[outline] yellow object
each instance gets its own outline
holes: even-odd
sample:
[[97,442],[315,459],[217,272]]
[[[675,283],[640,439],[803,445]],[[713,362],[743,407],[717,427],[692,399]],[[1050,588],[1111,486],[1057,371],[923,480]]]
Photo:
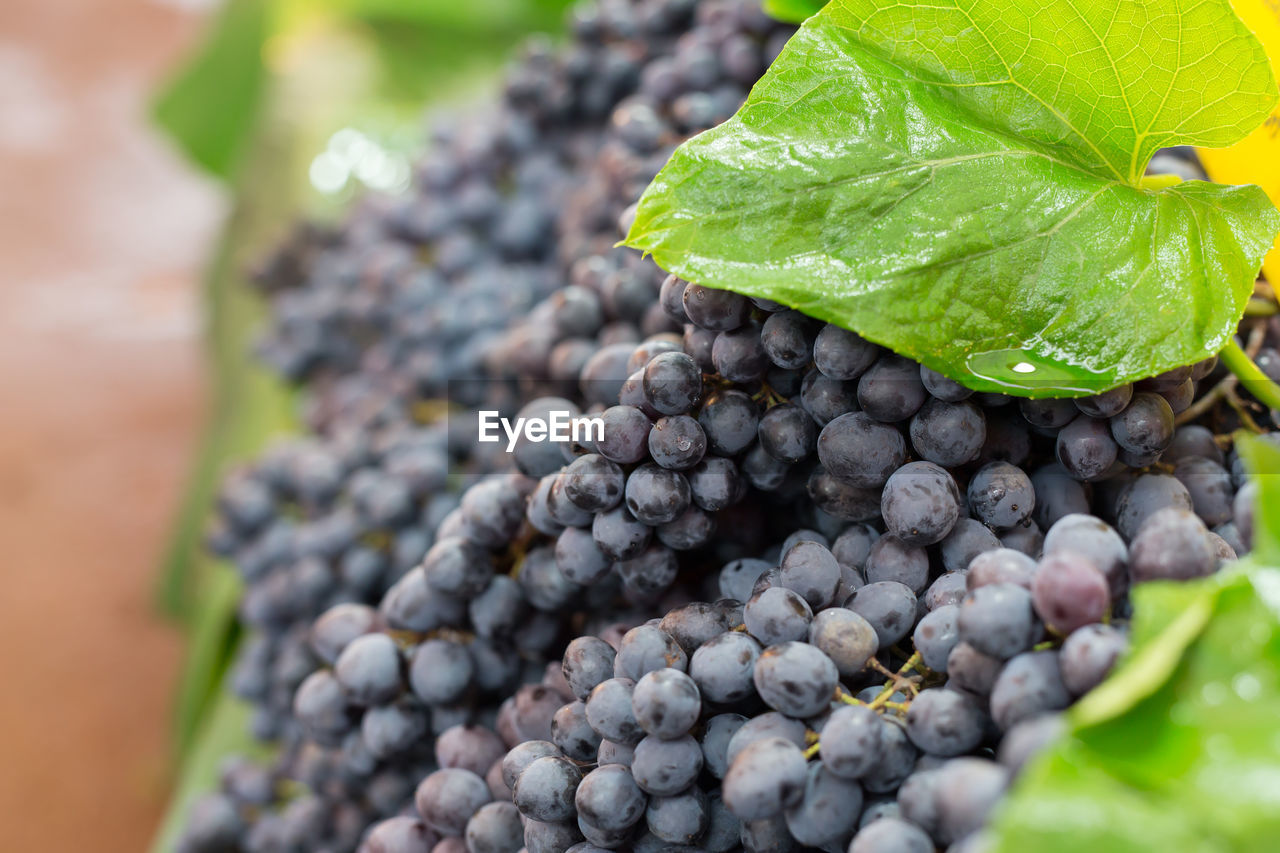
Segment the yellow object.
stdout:
[[[1239,143],[1225,149],[1199,149],[1198,153],[1211,180],[1219,183],[1234,184],[1254,183],[1260,186],[1276,205],[1280,207],[1280,107],[1277,107],[1264,123]],[[1267,51],[1278,83],[1280,83],[1280,0],[1233,0],[1232,4],[1237,14],[1257,36]],[[1280,285],[1280,239],[1264,260],[1263,273],[1273,286]]]

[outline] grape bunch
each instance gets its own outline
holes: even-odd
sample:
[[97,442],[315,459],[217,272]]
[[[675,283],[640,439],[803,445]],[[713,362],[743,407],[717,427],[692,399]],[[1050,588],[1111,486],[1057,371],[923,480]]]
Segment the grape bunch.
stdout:
[[[626,631],[579,636],[566,646],[561,669],[572,696],[551,718],[550,738],[524,740],[507,752],[500,765],[504,787],[484,784],[485,773],[444,768],[425,778],[414,796],[419,831],[463,838],[468,850],[739,850],[890,850],[979,849],[983,820],[1026,761],[1061,730],[1060,712],[1102,680],[1128,648],[1125,631],[1113,623],[1112,579],[1141,580],[1141,553],[1096,517],[1072,514],[1051,526],[1040,561],[1007,547],[981,551],[964,568],[940,574],[927,586],[873,579],[875,546],[888,538],[863,525],[850,526],[833,544],[811,531],[794,535],[779,560],[732,561],[719,573],[719,601],[688,603]],[[1185,511],[1164,508],[1147,521],[1143,534],[1210,537],[1202,523]],[[404,816],[374,829],[371,838],[411,825]],[[509,845],[487,847],[499,820]]]
[[[1201,578],[1250,549],[1255,488],[1225,436],[1239,425],[1269,427],[1272,415],[1225,388],[1215,359],[1086,398],[1032,400],[970,391],[930,369],[781,304],[683,281],[615,244],[638,196],[677,143],[729,117],[793,29],[767,19],[753,0],[606,0],[575,9],[564,49],[533,42],[510,71],[502,104],[476,120],[439,132],[407,197],[366,200],[338,230],[304,227],[265,264],[259,279],[273,303],[262,355],[303,389],[313,436],[276,447],[225,482],[209,542],[246,580],[240,618],[251,630],[228,680],[253,707],[253,734],[277,747],[267,763],[228,759],[218,789],[193,805],[178,849],[184,853],[480,853],[617,850],[981,851],[986,817],[1026,761],[1061,730],[1061,712],[1104,679],[1126,650],[1131,587],[1152,580]],[[518,439],[513,449],[475,442],[477,409],[530,418],[559,412],[600,418],[604,434],[565,444]],[[1240,332],[1264,369],[1280,363],[1280,322],[1247,319]]]

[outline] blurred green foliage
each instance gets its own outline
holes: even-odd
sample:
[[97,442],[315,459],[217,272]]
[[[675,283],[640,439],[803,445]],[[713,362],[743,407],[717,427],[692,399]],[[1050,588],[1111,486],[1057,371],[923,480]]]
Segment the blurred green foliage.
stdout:
[[287,75],[318,33],[341,33],[360,42],[377,69],[375,81],[359,94],[368,106],[375,102],[415,110],[434,95],[445,94],[460,74],[472,74],[502,58],[515,42],[532,32],[556,30],[569,0],[470,0],[464,4],[443,0],[227,0],[197,52],[161,91],[154,104],[154,117],[196,164],[223,178],[230,178],[239,167],[264,107],[264,92],[274,76]]

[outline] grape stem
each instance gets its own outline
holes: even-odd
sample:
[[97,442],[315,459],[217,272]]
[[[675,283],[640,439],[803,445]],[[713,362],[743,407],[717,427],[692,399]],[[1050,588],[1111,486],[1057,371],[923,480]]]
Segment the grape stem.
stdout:
[[1258,400],[1270,409],[1280,409],[1280,387],[1268,377],[1233,339],[1220,353],[1223,364],[1237,377],[1241,385]]

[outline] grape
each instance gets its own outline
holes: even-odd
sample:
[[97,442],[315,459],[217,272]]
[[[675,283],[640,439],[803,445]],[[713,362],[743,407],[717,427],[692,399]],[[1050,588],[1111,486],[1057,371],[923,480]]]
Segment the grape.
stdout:
[[635,718],[632,708],[632,696],[635,683],[630,678],[615,678],[602,681],[592,690],[586,702],[586,717],[591,728],[604,738],[623,744],[635,744],[645,735]]
[[[491,801],[491,795],[483,779],[470,771],[459,768],[438,770],[426,777],[418,787],[415,794],[415,805],[426,823],[438,833],[448,836],[459,836],[465,831],[468,820],[484,805]],[[537,761],[560,761],[553,758],[542,758]]]
[[632,464],[644,459],[648,449],[652,424],[648,417],[638,408],[631,406],[612,406],[599,415],[603,422],[602,437],[596,441],[596,452],[605,458],[619,464]]
[[565,756],[575,761],[589,761],[596,756],[601,738],[591,727],[586,717],[585,704],[580,700],[562,706],[551,719],[551,740]]
[[667,352],[656,356],[643,367],[643,389],[645,401],[657,411],[665,415],[678,415],[689,411],[700,400],[702,388],[701,371],[691,357],[683,353]]
[[760,655],[755,664],[753,679],[759,696],[772,708],[792,717],[803,718],[815,715],[828,705],[832,699],[839,676],[834,663],[816,647],[803,642],[788,642],[766,648]]
[[557,539],[554,551],[555,563],[564,578],[574,584],[587,586],[596,584],[606,577],[613,567],[613,562],[595,540],[592,534],[581,528],[568,527],[561,532]]
[[502,760],[502,777],[505,784],[509,789],[514,788],[516,780],[527,766],[539,758],[558,755],[558,749],[554,744],[548,741],[534,740],[527,740],[518,744],[509,751]]
[[1062,680],[1057,651],[1049,650],[1019,654],[1008,661],[992,687],[990,701],[991,715],[1002,730],[1006,730],[1020,721],[1044,712],[1064,709],[1070,702],[1070,695]]
[[654,425],[648,436],[648,446],[651,457],[661,467],[676,470],[683,470],[693,467],[703,458],[706,450],[706,436],[701,427],[695,419],[686,415],[678,415],[660,418]]
[[957,758],[941,766],[936,784],[939,826],[938,837],[944,844],[962,839],[978,830],[1003,793],[1008,781],[1008,771],[992,761],[976,758]]
[[886,423],[895,423],[911,417],[924,403],[928,395],[920,379],[919,366],[900,356],[888,354],[882,356],[862,374],[858,381],[857,398],[862,410],[874,420]]
[[938,576],[926,591],[923,600],[927,610],[932,611],[950,605],[958,605],[967,592],[967,584],[969,573],[965,571],[951,571]]
[[821,610],[813,619],[808,629],[808,642],[821,651],[835,664],[840,677],[849,678],[860,672],[867,662],[875,654],[880,643],[877,631],[867,619],[852,610],[836,607]]
[[184,831],[184,842],[193,850],[234,850],[244,829],[243,821],[231,799],[219,794],[201,796],[191,808]]
[[[631,559],[618,561],[615,565],[615,570],[628,590],[644,598],[650,598],[665,591],[676,578],[678,571],[678,562],[672,550],[664,545],[651,544],[643,551]],[[659,529],[659,540],[671,538],[663,535],[666,525]]]
[[310,647],[325,663],[334,664],[347,645],[360,636],[376,628],[377,613],[372,607],[354,603],[340,603],[322,613],[310,629],[308,640]]
[[1173,440],[1175,431],[1174,412],[1163,396],[1149,392],[1139,392],[1125,409],[1110,418],[1111,435],[1122,450],[1140,456],[1158,455],[1167,448]]
[[815,321],[797,311],[784,311],[770,315],[763,325],[761,333],[761,343],[770,359],[777,366],[788,369],[802,369],[810,362],[817,333]]
[[857,410],[856,383],[830,379],[815,368],[803,376],[800,392],[800,404],[820,428],[824,427],[831,421],[843,415]]
[[902,782],[897,793],[898,814],[903,819],[922,829],[930,835],[937,836],[939,820],[936,786],[940,776],[938,764],[926,764],[927,756],[918,762],[916,770]]
[[1011,727],[1006,733],[1000,744],[997,756],[999,763],[1008,769],[1015,776],[1029,760],[1056,741],[1062,734],[1065,728],[1064,722],[1060,714],[1042,714],[1022,721]]
[[730,460],[718,457],[714,457],[701,461],[686,474],[692,501],[698,507],[711,513],[729,507],[739,500],[745,487],[736,465]]
[[1006,660],[1030,648],[1038,637],[1039,629],[1032,607],[1032,594],[1023,587],[1008,583],[992,583],[973,589],[959,605],[957,624],[959,639],[986,655]]
[[685,286],[682,296],[683,307],[689,321],[703,328],[714,331],[724,331],[739,328],[746,320],[750,311],[750,305],[744,297],[726,290],[718,290],[694,284]]
[[977,555],[969,564],[966,576],[967,587],[970,592],[986,585],[1000,583],[1014,584],[1030,590],[1037,563],[1023,553],[1006,548],[999,548]]
[[813,356],[816,367],[827,377],[837,380],[853,380],[862,375],[877,360],[879,348],[852,332],[829,323],[819,331],[813,345]]
[[1215,571],[1218,563],[1216,549],[1200,519],[1185,509],[1170,507],[1159,510],[1147,518],[1132,541],[1130,571],[1134,583],[1162,579],[1184,580],[1208,575]]
[[816,610],[831,603],[841,577],[839,562],[823,544],[811,541],[801,541],[785,550],[780,567],[780,578],[783,586],[801,595],[812,609]]
[[439,839],[423,822],[408,816],[397,816],[377,823],[370,830],[361,848],[361,853],[430,853]]
[[741,472],[745,480],[752,486],[761,491],[775,491],[782,486],[790,469],[790,465],[768,454],[761,445],[755,444],[741,460]]
[[725,704],[739,702],[750,697],[754,692],[752,677],[756,661],[761,651],[760,645],[750,636],[737,632],[726,632],[703,644],[690,658],[689,673],[701,694],[707,701]]
[[670,610],[658,623],[660,629],[672,637],[687,655],[694,653],[703,645],[717,638],[726,631],[741,623],[741,605],[735,601],[720,601],[713,604],[695,602]]
[[349,701],[361,705],[374,705],[386,702],[396,697],[402,690],[400,653],[391,638],[382,634],[366,634],[352,640],[341,653],[334,664],[334,675]]
[[622,765],[612,764],[598,767],[583,777],[575,792],[575,805],[578,816],[592,825],[607,831],[618,832],[634,826],[644,817],[648,798],[636,783],[630,771]]
[[786,824],[791,834],[799,843],[810,846],[820,846],[844,841],[850,837],[856,827],[862,804],[862,790],[856,782],[834,774],[819,762],[808,765],[804,790],[799,803],[785,811]]
[[949,468],[965,464],[978,458],[986,438],[986,421],[981,409],[968,400],[951,404],[932,398],[911,418],[909,431],[913,447],[923,459]]
[[852,485],[864,488],[873,488],[883,485],[905,460],[907,451],[901,435],[896,429],[876,422],[864,413],[854,412],[842,415],[829,422],[821,431],[817,444],[818,456],[824,467],[836,477]]
[[1192,502],[1192,508],[1207,526],[1218,525],[1231,520],[1233,513],[1232,502],[1234,498],[1234,491],[1229,473],[1218,463],[1202,457],[1189,457],[1178,462],[1174,469],[1173,475],[1187,490]]
[[918,595],[924,592],[929,580],[929,557],[924,548],[907,545],[894,535],[881,536],[872,546],[866,560],[865,571],[866,580],[871,583],[890,581],[905,585]]
[[968,752],[981,743],[986,726],[985,715],[975,700],[963,692],[938,688],[923,691],[912,701],[905,720],[908,735],[916,746],[923,751],[934,755],[953,756]]
[[904,725],[894,717],[880,717],[881,739],[880,761],[874,765],[860,777],[864,790],[873,793],[884,793],[896,789],[910,773],[915,764],[918,753],[908,738]]
[[1134,390],[1132,385],[1122,385],[1102,393],[1086,397],[1076,398],[1073,401],[1077,408],[1084,414],[1094,418],[1109,418],[1124,411],[1134,396]]
[[744,392],[733,390],[716,392],[708,397],[698,414],[698,420],[707,437],[709,451],[724,456],[732,456],[744,450],[757,438],[759,418],[756,405]]
[[771,567],[768,561],[752,558],[741,558],[725,564],[719,575],[719,592],[722,597],[742,601],[748,600],[752,594],[752,589],[757,579]]
[[745,821],[752,821],[776,817],[786,809],[799,803],[803,797],[807,779],[806,762],[800,750],[792,742],[772,736],[747,745],[733,760],[723,782],[724,803],[734,815]]
[[566,497],[579,508],[594,513],[608,510],[616,506],[622,500],[624,485],[627,481],[620,467],[615,463],[597,454],[586,454],[575,459],[562,474]]
[[885,581],[867,584],[856,591],[852,599],[847,603],[847,607],[871,625],[879,640],[879,648],[884,649],[906,636],[912,628],[917,607],[916,598],[909,587],[897,582]]
[[910,822],[893,817],[885,817],[873,821],[862,828],[854,838],[847,853],[932,853],[934,846],[927,834]]
[[1001,531],[999,537],[1002,546],[1019,552],[1032,557],[1039,557],[1043,550],[1044,535],[1036,521],[1028,520],[1024,525]]
[[856,779],[866,774],[881,761],[883,747],[884,729],[877,714],[865,706],[842,705],[832,712],[822,730],[820,738],[820,755],[823,766],[837,776],[848,779]]
[[1193,457],[1203,457],[1223,465],[1226,461],[1221,450],[1217,445],[1211,430],[1199,424],[1185,424],[1177,427],[1171,441],[1161,455],[1161,460],[1166,463],[1175,465],[1184,458]]
[[505,802],[492,802],[480,807],[468,822],[465,831],[465,842],[468,853],[515,853],[524,846],[524,830],[519,818],[519,812],[513,804]]
[[761,344],[759,327],[748,325],[729,331],[720,332],[712,346],[712,358],[717,373],[726,380],[739,383],[751,382],[758,379],[768,369],[769,361]]
[[1057,459],[1069,475],[1079,480],[1092,480],[1106,473],[1116,461],[1119,450],[1118,446],[1112,439],[1106,421],[1081,414],[1057,434],[1056,447]]
[[786,588],[772,587],[752,597],[745,605],[743,615],[746,630],[763,645],[769,646],[806,637],[813,617],[812,610],[802,596]]
[[673,274],[666,277],[661,286],[659,294],[659,302],[663,309],[672,320],[682,324],[690,321],[683,305],[683,298],[687,283]]
[[1063,634],[1068,634],[1085,625],[1100,621],[1109,613],[1111,603],[1107,580],[1092,562],[1080,555],[1070,551],[1061,551],[1047,556],[1041,561],[1032,581],[1031,591],[1034,608],[1049,628]]
[[607,512],[596,515],[591,524],[593,540],[605,556],[613,560],[631,559],[641,553],[649,543],[652,533],[652,528],[636,519],[626,507],[618,507]]
[[669,739],[682,736],[689,732],[697,721],[701,711],[701,699],[698,688],[693,679],[682,671],[673,669],[661,669],[646,674],[636,683],[632,698],[634,715],[639,725],[649,735]]
[[799,462],[811,454],[815,447],[817,432],[814,422],[806,412],[798,406],[784,404],[769,409],[759,421],[759,444],[768,454],[781,461],[789,463]]
[[913,633],[913,643],[928,668],[938,672],[945,672],[949,655],[959,639],[957,624],[959,609],[955,604],[945,604],[933,609],[919,620]]
[[1082,695],[1102,682],[1118,660],[1128,649],[1127,637],[1120,631],[1110,625],[1090,624],[1073,631],[1063,644],[1059,657],[1063,684],[1075,695]]
[[628,631],[622,637],[615,660],[615,676],[637,680],[648,672],[669,667],[684,670],[687,664],[687,655],[673,637],[652,624],[644,624]]
[[738,728],[729,741],[726,753],[726,758],[730,765],[747,746],[758,741],[772,737],[780,737],[794,744],[798,747],[805,745],[806,739],[806,728],[804,723],[775,711],[770,711],[752,718]]
[[873,520],[879,517],[880,509],[880,494],[877,489],[854,487],[838,480],[820,469],[815,469],[806,487],[815,507],[820,511],[840,520],[862,522]]
[[672,796],[687,788],[697,778],[702,766],[702,752],[697,742],[690,736],[686,735],[675,739],[661,739],[651,736],[645,737],[636,745],[631,766],[631,772],[637,785],[648,794],[655,796]]
[[955,481],[946,470],[928,462],[913,462],[903,466],[893,473],[885,484],[881,504],[881,513],[889,532],[908,545],[927,545],[942,541],[958,520],[960,499]]
[[626,506],[635,519],[645,524],[656,525],[674,521],[691,503],[691,494],[687,480],[678,472],[665,469],[651,463],[645,463],[631,472],[626,481]]
[[973,560],[981,554],[1001,548],[1001,541],[982,522],[969,518],[959,518],[949,534],[939,543],[943,566],[946,571],[965,571]]
[[1030,477],[1035,493],[1035,505],[1032,518],[1043,528],[1050,528],[1065,516],[1075,514],[1087,514],[1090,506],[1088,493],[1084,485],[1069,475],[1060,464],[1051,464],[1036,469]]
[[531,853],[559,853],[582,839],[582,835],[575,825],[556,823],[550,823],[526,819],[524,826],[524,840],[526,849]]
[[992,462],[977,471],[970,480],[967,494],[970,507],[980,521],[996,529],[1009,528],[1019,524],[1029,517],[1034,509],[1036,494],[1031,480],[1020,468],[1005,462]]
[[567,820],[575,815],[574,802],[575,793],[581,778],[581,771],[570,761],[559,757],[547,756],[532,761],[518,776],[513,787],[513,801],[522,814],[534,820],[545,822],[553,822]]
[[318,671],[307,677],[298,688],[293,700],[293,712],[298,721],[312,738],[327,745],[335,745],[348,731],[351,724],[350,710],[339,681],[326,671]]
[[945,402],[955,403],[969,398],[974,392],[959,383],[921,364],[920,369],[921,380],[929,394],[936,398]]
[[864,567],[872,545],[880,535],[878,531],[866,524],[855,524],[846,528],[836,539],[832,544],[831,550],[839,563],[844,566],[860,569]]
[[1071,514],[1061,519],[1046,533],[1044,551],[1046,556],[1065,550],[1073,552],[1088,559],[1106,577],[1113,596],[1123,590],[1127,584],[1129,553],[1124,541],[1116,531],[1098,518],[1082,514]]
[[722,779],[727,771],[729,760],[728,753],[730,741],[741,727],[747,722],[747,718],[738,714],[726,713],[713,716],[707,721],[702,735],[701,744],[706,769],[717,779]]
[[483,777],[496,762],[500,762],[505,756],[508,748],[496,734],[483,726],[466,724],[452,726],[440,733],[436,740],[435,749],[437,764],[442,767],[463,767]]
[[1116,526],[1125,538],[1132,541],[1148,518],[1164,508],[1179,508],[1191,511],[1193,506],[1189,492],[1177,479],[1169,475],[1152,473],[1139,476],[1122,491],[1116,506]]
[[695,786],[679,794],[667,797],[654,797],[650,799],[645,813],[646,825],[652,834],[663,841],[672,844],[692,844],[706,831],[710,818],[706,795]]
[[1022,398],[1018,401],[1019,411],[1027,422],[1034,427],[1052,432],[1065,426],[1075,418],[1079,412],[1071,399],[1042,399]]

